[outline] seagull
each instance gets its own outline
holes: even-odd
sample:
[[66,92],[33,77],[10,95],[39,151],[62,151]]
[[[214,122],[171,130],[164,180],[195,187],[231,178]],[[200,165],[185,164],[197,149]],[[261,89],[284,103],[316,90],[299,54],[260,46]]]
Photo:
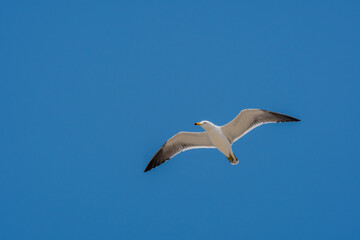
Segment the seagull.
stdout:
[[206,132],[179,132],[168,140],[158,151],[149,162],[144,172],[146,172],[158,166],[178,154],[191,149],[204,148],[217,148],[220,152],[224,154],[232,165],[236,165],[239,162],[232,150],[232,144],[253,129],[263,124],[283,122],[297,122],[301,120],[279,113],[257,109],[244,109],[230,122],[222,126],[218,126],[206,120],[200,122],[196,122],[195,125],[201,126]]

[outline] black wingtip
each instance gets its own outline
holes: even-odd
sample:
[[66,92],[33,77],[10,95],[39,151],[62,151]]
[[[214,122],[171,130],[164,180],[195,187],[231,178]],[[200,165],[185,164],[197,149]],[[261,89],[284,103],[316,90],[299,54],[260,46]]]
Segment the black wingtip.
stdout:
[[291,117],[286,115],[283,116],[287,116],[286,117],[285,121],[290,122],[300,122],[300,120],[296,118]]
[[163,152],[163,149],[166,143],[158,150],[158,151],[149,162],[147,166],[144,171],[145,172],[146,172],[154,168],[155,168],[168,160],[170,158],[164,159],[161,161],[159,161],[159,156],[161,156]]
[[152,164],[149,163],[145,169],[144,172],[147,172],[153,168],[154,167],[150,166]]
[[283,115],[287,117],[289,122],[300,122],[300,120],[296,118],[285,115]]
[[153,169],[154,168],[155,168],[161,164],[163,163],[161,163],[158,165],[157,166],[155,162],[151,160],[145,169],[144,172],[147,172]]
[[265,111],[274,115],[280,118],[280,121],[278,122],[299,122],[300,120],[296,118],[283,114],[270,111],[264,110],[262,111]]

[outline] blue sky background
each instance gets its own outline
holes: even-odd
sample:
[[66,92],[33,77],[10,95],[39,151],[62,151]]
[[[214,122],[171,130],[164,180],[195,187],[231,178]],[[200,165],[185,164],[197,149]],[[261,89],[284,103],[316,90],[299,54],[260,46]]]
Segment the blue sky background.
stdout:
[[[360,239],[360,208],[359,106],[360,74],[360,1],[80,1],[0,1],[0,125],[0,239],[278,239]],[[300,123],[272,124],[259,127],[232,146],[241,163],[233,167],[218,150],[194,150],[183,153],[147,174],[143,171],[151,157],[167,139],[179,131],[202,131],[192,123],[202,120],[209,120],[219,125],[225,124],[245,108],[259,108],[283,113],[301,119]]]

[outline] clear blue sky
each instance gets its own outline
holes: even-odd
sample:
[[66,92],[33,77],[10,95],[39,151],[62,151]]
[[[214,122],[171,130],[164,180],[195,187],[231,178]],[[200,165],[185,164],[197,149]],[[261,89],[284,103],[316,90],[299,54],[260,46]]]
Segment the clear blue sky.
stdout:
[[[360,1],[95,1],[0,1],[0,131],[0,240],[96,239],[360,239],[360,159],[359,155],[360,81]],[[300,123],[262,125],[232,146],[240,163],[233,167],[218,150],[194,150],[183,153],[148,173],[143,172],[149,160],[167,139],[179,131],[202,131],[193,122],[208,120],[220,125],[232,119],[243,108],[259,108],[283,113],[301,119]]]

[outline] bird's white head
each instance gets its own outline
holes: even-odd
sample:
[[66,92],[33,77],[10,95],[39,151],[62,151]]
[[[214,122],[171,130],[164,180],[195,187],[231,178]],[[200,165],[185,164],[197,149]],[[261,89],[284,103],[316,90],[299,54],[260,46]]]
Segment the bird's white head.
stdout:
[[215,126],[214,124],[208,121],[204,120],[205,121],[197,122],[196,121],[195,125],[200,125],[203,129],[208,130],[214,128]]

